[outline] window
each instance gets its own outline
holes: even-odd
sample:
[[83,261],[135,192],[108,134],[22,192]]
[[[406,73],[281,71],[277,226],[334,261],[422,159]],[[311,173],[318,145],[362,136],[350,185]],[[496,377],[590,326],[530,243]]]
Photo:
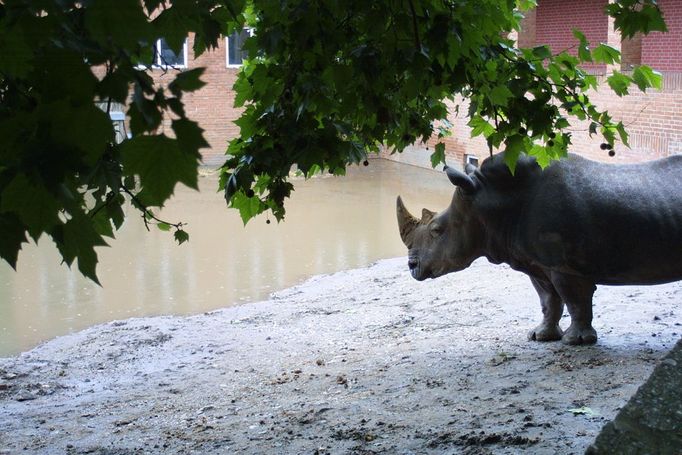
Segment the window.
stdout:
[[108,114],[114,128],[115,138],[115,143],[120,143],[125,139],[130,137],[126,129],[124,112],[125,106],[120,103],[108,101],[97,101],[96,104],[98,108]]
[[173,68],[185,68],[187,65],[187,41],[184,42],[181,51],[177,55],[171,48],[164,38],[157,40],[152,50],[153,52],[152,60],[151,64],[139,64],[140,68],[148,67]]
[[243,44],[249,37],[253,35],[253,29],[242,29],[240,32],[235,31],[230,36],[226,38],[226,67],[237,67],[242,65],[243,61],[248,58],[246,51],[242,50]]
[[120,144],[124,140],[129,137],[126,130],[125,121],[125,115],[123,111],[110,111],[109,115],[114,127],[115,139],[115,143]]
[[479,163],[479,160],[477,156],[469,154],[465,154],[465,165],[471,165],[477,167],[478,167]]
[[165,39],[158,40],[156,49],[155,64],[159,66],[182,67],[186,67],[187,55],[187,42],[185,41],[179,54],[176,54],[168,45]]

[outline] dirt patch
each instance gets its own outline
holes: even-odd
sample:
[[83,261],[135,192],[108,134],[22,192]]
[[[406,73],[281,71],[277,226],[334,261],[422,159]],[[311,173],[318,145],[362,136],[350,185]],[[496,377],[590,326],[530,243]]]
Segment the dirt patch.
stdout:
[[59,338],[17,357],[0,360],[0,453],[134,454],[139,453],[375,453],[556,454],[582,453],[603,426],[625,404],[665,352],[682,336],[679,308],[682,283],[659,286],[600,288],[595,297],[595,327],[601,339],[596,346],[580,347],[526,341],[526,333],[540,321],[539,301],[525,275],[480,261],[465,271],[422,283],[414,282],[406,271],[405,259],[384,260],[370,267],[312,279],[302,285],[275,294],[271,300],[192,317],[162,317],[118,321]]

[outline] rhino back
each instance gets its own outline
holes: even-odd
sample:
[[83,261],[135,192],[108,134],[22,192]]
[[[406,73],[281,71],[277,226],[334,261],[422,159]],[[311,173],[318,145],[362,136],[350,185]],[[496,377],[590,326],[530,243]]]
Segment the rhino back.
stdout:
[[[502,227],[503,234],[502,244],[511,260],[528,268],[541,268],[588,277],[596,283],[609,284],[648,284],[682,279],[682,160],[682,155],[647,163],[627,165],[602,164],[572,155],[566,159],[554,163],[542,172],[532,160],[525,161],[512,179],[498,177],[500,184],[496,188],[493,180],[486,186],[504,202],[497,215],[488,209],[488,216],[503,216],[506,220],[497,220],[493,223]],[[505,187],[507,196],[502,196]]]

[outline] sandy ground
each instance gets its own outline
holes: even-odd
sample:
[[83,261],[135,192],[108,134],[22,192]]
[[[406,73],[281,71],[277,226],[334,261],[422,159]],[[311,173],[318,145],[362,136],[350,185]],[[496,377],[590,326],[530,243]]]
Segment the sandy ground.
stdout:
[[466,271],[421,283],[411,280],[403,258],[382,261],[370,267],[314,278],[299,286],[277,293],[268,301],[190,317],[158,317],[113,322],[54,340],[15,358],[0,359],[0,454],[30,453],[109,454],[165,453],[391,454],[454,453],[477,454],[581,454],[600,430],[644,381],[663,354],[682,336],[682,283],[651,287],[599,288],[595,297],[595,327],[600,337],[596,346],[576,347],[526,341],[526,332],[540,321],[540,306],[528,279],[520,273],[479,260]]

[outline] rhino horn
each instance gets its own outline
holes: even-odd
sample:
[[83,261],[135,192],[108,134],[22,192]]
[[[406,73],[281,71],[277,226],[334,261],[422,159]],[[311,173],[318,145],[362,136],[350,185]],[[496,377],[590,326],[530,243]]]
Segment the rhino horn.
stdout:
[[461,188],[465,194],[472,194],[476,192],[477,188],[476,182],[468,175],[460,171],[454,169],[450,167],[446,166],[444,169],[448,177],[452,184]]
[[401,239],[409,248],[413,232],[419,222],[414,216],[412,216],[406,208],[400,196],[397,196],[397,217]]
[[426,224],[431,221],[436,214],[436,213],[424,208],[422,211],[422,217],[420,221],[421,224]]

